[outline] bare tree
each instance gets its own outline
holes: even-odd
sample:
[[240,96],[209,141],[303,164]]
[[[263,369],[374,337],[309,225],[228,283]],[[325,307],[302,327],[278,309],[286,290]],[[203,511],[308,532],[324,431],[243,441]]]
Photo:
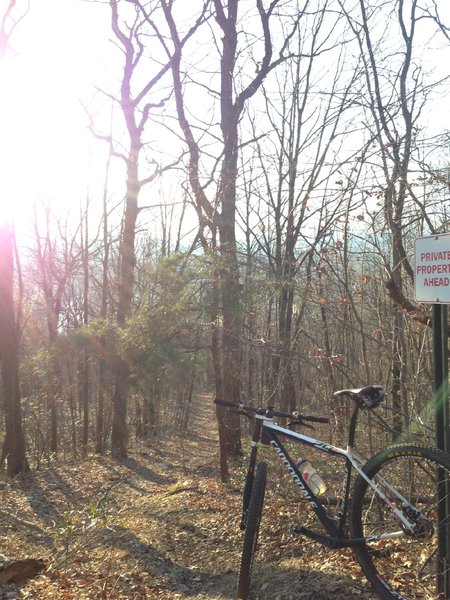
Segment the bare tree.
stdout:
[[[375,8],[364,0],[358,0],[359,10],[353,15],[341,1],[341,9],[347,17],[359,46],[366,86],[366,106],[370,139],[376,144],[379,161],[376,186],[382,191],[384,202],[384,217],[391,235],[391,258],[386,262],[391,288],[401,290],[405,287],[405,278],[410,285],[413,280],[413,271],[408,255],[406,234],[411,212],[411,202],[415,196],[411,183],[411,174],[417,166],[417,140],[419,132],[419,119],[431,87],[425,83],[425,75],[417,56],[416,45],[421,44],[418,39],[418,26],[427,14],[416,0],[406,3],[399,0]],[[405,382],[408,368],[408,355],[406,349],[404,313],[398,304],[393,305],[393,315],[391,382],[391,395],[394,412],[394,429],[397,435],[402,431],[403,425],[402,413],[407,413],[407,402]],[[386,52],[392,52],[390,45],[393,37],[399,41],[395,59],[390,61],[390,75],[386,73]],[[381,19],[391,25],[381,32],[377,26]]]
[[[0,461],[0,467],[7,459],[7,473],[12,477],[28,469],[25,446],[25,440],[22,422],[21,405],[21,398],[19,384],[19,370],[20,312],[21,304],[16,305],[14,294],[14,266],[15,240],[12,225],[5,222],[0,224],[0,357],[3,386],[3,392],[6,434],[3,443]],[[12,52],[11,38],[15,30],[28,11],[28,4],[21,15],[17,16],[16,0],[11,0],[0,18],[0,60],[7,59],[8,54]],[[19,267],[18,257],[16,252],[16,266]]]
[[[17,6],[17,0],[9,0],[8,4],[0,18],[0,59],[6,58],[7,56],[15,53],[13,46],[11,44],[11,39],[15,31],[27,14],[29,10],[29,1],[27,0],[19,3],[19,9]],[[18,10],[22,11],[18,15]]]
[[[303,311],[297,307],[308,297],[297,282],[303,278],[311,284],[311,266],[314,253],[335,228],[336,219],[346,213],[346,189],[336,181],[344,164],[353,158],[342,148],[351,118],[356,72],[348,74],[346,47],[342,42],[346,33],[341,16],[329,14],[324,5],[321,10],[304,16],[298,34],[291,40],[290,48],[295,47],[295,56],[277,74],[278,89],[273,90],[274,82],[269,82],[264,90],[266,114],[271,126],[271,132],[261,136],[257,117],[253,118],[260,173],[264,182],[259,191],[253,180],[252,193],[258,200],[250,220],[257,225],[260,236],[255,238],[255,245],[266,255],[270,272],[273,278],[277,320],[276,332],[272,340],[276,347],[272,360],[270,389],[271,401],[275,398],[287,408],[295,409],[297,401],[291,358],[298,341],[298,329],[302,320],[294,317],[296,303],[299,316]],[[324,67],[332,55],[335,68],[332,74],[327,63],[327,79],[323,80]],[[324,98],[317,103],[317,92]],[[322,306],[321,311],[324,317],[326,308]]]
[[[87,196],[84,216],[80,214],[80,219],[84,225],[81,229],[81,238],[80,242],[83,284],[82,289],[82,322],[85,327],[88,323],[89,319],[89,198]],[[79,396],[83,417],[82,444],[82,449],[83,455],[87,455],[89,438],[89,400],[90,392],[89,369],[89,354],[84,348],[80,356],[79,379]]]
[[48,400],[50,417],[49,436],[49,444],[50,452],[57,453],[58,449],[58,406],[62,398],[62,391],[61,364],[57,355],[56,344],[58,336],[61,315],[69,281],[80,262],[80,252],[76,242],[76,231],[73,236],[69,234],[68,227],[63,227],[61,223],[56,223],[57,231],[52,231],[50,210],[47,208],[44,212],[43,232],[41,232],[41,225],[36,211],[35,210],[34,222],[36,246],[36,284],[42,295],[48,338],[48,350],[50,354],[50,370],[49,374],[51,391]]
[[[218,95],[219,107],[219,131],[215,139],[218,149],[210,177],[202,180],[202,161],[207,156],[196,133],[196,129],[189,118],[183,90],[182,51],[180,36],[173,13],[173,3],[163,0],[162,5],[170,32],[173,50],[167,49],[171,62],[178,119],[189,151],[188,176],[201,229],[207,225],[211,231],[217,230],[219,238],[220,267],[218,271],[222,322],[222,345],[221,368],[215,370],[220,379],[216,381],[216,394],[233,401],[239,400],[241,392],[240,371],[240,343],[241,327],[240,304],[241,288],[237,254],[236,231],[236,213],[239,143],[239,125],[248,102],[257,93],[268,74],[286,59],[287,40],[292,33],[288,33],[282,40],[275,57],[271,24],[277,17],[278,0],[273,0],[266,9],[262,1],[258,0],[247,7],[252,13],[252,29],[258,26],[261,44],[258,58],[254,58],[255,74],[244,81],[239,81],[238,72],[242,69],[243,49],[240,45],[238,32],[240,28],[238,9],[241,4],[236,0],[225,3],[220,0],[205,3],[203,8],[211,8],[214,27],[214,36],[217,27],[220,41],[214,37],[213,42],[217,50],[220,65],[217,70],[219,92],[209,91],[211,100]],[[241,448],[239,422],[235,416],[225,417],[219,409],[219,422],[222,428],[222,440],[221,455],[240,454]],[[211,195],[207,194],[207,185],[217,179],[215,190]],[[226,477],[225,461],[222,459],[222,478]],[[300,15],[296,14],[292,30],[296,28]],[[252,42],[248,40],[247,48],[253,48]]]
[[[118,157],[125,163],[125,196],[119,252],[119,263],[117,309],[117,322],[120,327],[124,325],[132,310],[136,257],[135,252],[137,219],[140,211],[139,198],[144,186],[154,181],[164,171],[173,167],[179,159],[169,164],[162,166],[152,159],[148,159],[149,171],[142,175],[143,159],[146,154],[146,130],[155,111],[162,110],[171,95],[171,90],[167,91],[162,84],[165,75],[171,68],[170,58],[162,62],[159,50],[160,45],[164,43],[155,23],[158,19],[159,4],[155,2],[143,4],[137,0],[123,4],[116,0],[109,0],[111,15],[111,25],[117,44],[123,54],[123,66],[119,98],[119,103],[125,125],[127,139],[124,149],[120,150],[121,143],[113,142],[112,138],[95,132],[97,136],[107,140],[112,146],[112,156]],[[124,458],[127,454],[127,404],[129,368],[125,359],[116,364],[114,379],[113,414],[111,446],[112,454]],[[147,48],[155,49],[154,61],[148,61]],[[155,47],[147,45],[149,38],[156,42]],[[194,27],[187,37],[193,34]],[[152,95],[155,101],[149,100]]]
[[14,237],[11,227],[5,223],[0,228],[0,356],[3,385],[3,397],[6,433],[3,443],[0,461],[0,468],[7,459],[7,473],[12,477],[28,469],[25,448],[25,440],[22,423],[21,402],[19,383],[19,353],[20,325],[16,320],[17,314],[14,293]]

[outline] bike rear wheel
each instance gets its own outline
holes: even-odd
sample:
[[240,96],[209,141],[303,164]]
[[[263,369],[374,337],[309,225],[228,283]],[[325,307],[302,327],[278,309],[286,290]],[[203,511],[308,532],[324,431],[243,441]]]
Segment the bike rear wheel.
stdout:
[[252,566],[258,538],[263,506],[267,475],[267,463],[261,462],[257,467],[248,509],[243,548],[239,573],[237,592],[237,599],[246,600],[249,592]]
[[[378,486],[388,499],[391,507],[377,496],[366,480],[359,474],[355,481],[350,517],[351,537],[365,538],[366,542],[354,547],[355,554],[367,578],[382,599],[436,600],[444,597],[440,586],[444,566],[439,559],[438,540],[438,527],[449,527],[449,523],[444,523],[445,511],[443,503],[438,501],[445,493],[445,481],[449,482],[450,470],[450,456],[436,449],[404,444],[385,449],[371,459],[364,467],[365,474]],[[413,523],[414,531],[409,531],[392,510],[394,506]]]

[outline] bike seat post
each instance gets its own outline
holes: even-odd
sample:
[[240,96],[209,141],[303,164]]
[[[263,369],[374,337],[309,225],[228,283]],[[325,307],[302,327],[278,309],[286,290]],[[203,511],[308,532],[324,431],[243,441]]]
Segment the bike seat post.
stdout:
[[356,431],[357,421],[359,410],[359,406],[357,402],[353,402],[353,409],[350,421],[349,429],[348,442],[348,447],[353,448],[355,444]]

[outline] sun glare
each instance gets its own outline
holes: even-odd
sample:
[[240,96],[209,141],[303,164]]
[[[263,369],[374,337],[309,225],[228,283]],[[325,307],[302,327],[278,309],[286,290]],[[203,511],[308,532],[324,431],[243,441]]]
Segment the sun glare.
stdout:
[[[13,219],[17,230],[30,225],[35,205],[48,204],[57,213],[63,215],[72,209],[78,212],[81,197],[86,195],[92,162],[93,137],[87,128],[87,119],[79,99],[94,76],[92,66],[95,62],[92,46],[80,39],[80,31],[87,31],[81,17],[73,8],[72,21],[69,28],[68,13],[61,10],[61,4],[51,0],[42,11],[27,14],[19,27],[24,29],[14,40],[13,51],[0,60],[0,209],[0,219]],[[57,18],[64,19],[56,28]]]

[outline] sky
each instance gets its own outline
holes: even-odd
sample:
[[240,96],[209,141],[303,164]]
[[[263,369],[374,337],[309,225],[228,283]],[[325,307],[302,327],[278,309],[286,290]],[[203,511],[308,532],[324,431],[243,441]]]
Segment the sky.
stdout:
[[[94,139],[88,128],[85,110],[80,101],[92,97],[95,87],[111,90],[111,81],[117,68],[117,55],[111,42],[110,15],[108,2],[85,0],[29,0],[30,10],[11,37],[12,52],[0,60],[0,218],[13,216],[17,230],[30,228],[34,202],[50,202],[53,210],[64,215],[70,210],[78,216],[80,202],[87,196],[100,197],[98,186],[103,185],[107,146]],[[442,115],[448,112],[448,100],[440,98],[436,111],[430,113],[430,125],[433,115],[437,115],[436,126],[442,128]],[[443,58],[443,50],[438,50],[436,64],[445,76],[449,60]],[[438,0],[443,16],[450,22],[450,1]],[[113,172],[117,179],[117,187],[123,186],[122,173],[116,162]],[[19,9],[27,4],[27,0],[17,0],[15,15],[21,14]],[[4,12],[10,0],[0,0],[0,16]],[[105,114],[111,109],[105,100]]]
[[[95,110],[96,123],[108,123],[112,102],[98,90],[112,91],[118,88],[122,59],[113,41],[109,3],[95,0],[17,0],[16,9],[30,5],[29,11],[14,31],[11,40],[11,51],[0,62],[0,219],[13,219],[17,235],[26,241],[32,230],[35,207],[42,216],[42,206],[49,205],[53,214],[65,220],[67,214],[71,222],[79,221],[80,205],[89,196],[93,222],[100,221],[108,148],[106,143],[95,138],[88,127],[89,118],[85,109]],[[124,193],[124,169],[122,161],[115,159],[109,172],[109,190],[110,206],[119,205]],[[156,183],[157,190],[152,192],[152,202],[158,206],[173,193],[173,183],[162,191],[162,184]],[[160,221],[153,219],[159,208],[141,213],[141,220]],[[9,0],[0,0],[0,16],[4,13]],[[187,223],[187,234],[193,227],[193,223]],[[144,205],[150,204],[142,193]],[[21,11],[15,10],[14,15],[19,16]]]
[[[106,6],[82,3],[78,0],[30,0],[30,11],[15,30],[11,38],[11,51],[0,62],[0,189],[1,217],[13,215],[18,228],[24,227],[31,216],[34,200],[49,202],[63,213],[70,209],[77,210],[80,198],[88,193],[89,172],[99,168],[96,160],[104,161],[104,155],[98,156],[99,144],[86,127],[87,119],[80,99],[92,93],[92,85],[101,85],[110,52],[108,11]],[[9,0],[0,0],[2,15]],[[25,0],[17,0],[17,8],[25,6]]]

